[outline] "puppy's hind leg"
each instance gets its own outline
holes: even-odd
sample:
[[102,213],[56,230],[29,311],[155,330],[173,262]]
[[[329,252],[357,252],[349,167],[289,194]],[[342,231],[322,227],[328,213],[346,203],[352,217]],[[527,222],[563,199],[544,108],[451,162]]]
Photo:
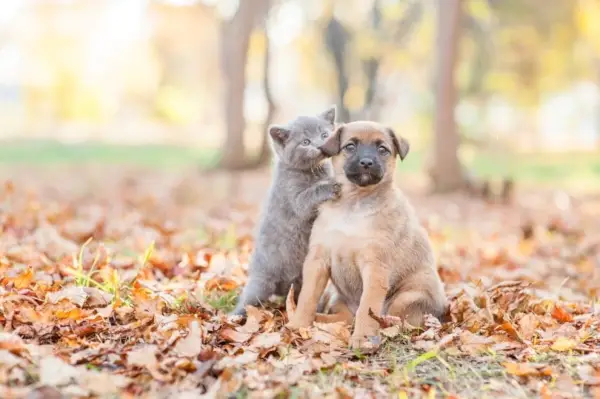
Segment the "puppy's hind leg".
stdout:
[[343,322],[351,326],[353,321],[354,316],[349,308],[343,301],[338,298],[332,305],[327,314],[323,313],[317,313],[315,321],[321,323],[332,323]]
[[255,276],[250,277],[240,296],[235,309],[229,315],[245,315],[246,311],[245,307],[248,305],[256,306],[268,300],[270,296],[276,293],[277,283],[273,278],[269,278],[265,276]]
[[320,300],[315,321],[319,323],[329,323],[344,322],[351,326],[354,316],[352,312],[346,304],[340,297],[338,292],[334,285],[330,281],[325,291]]

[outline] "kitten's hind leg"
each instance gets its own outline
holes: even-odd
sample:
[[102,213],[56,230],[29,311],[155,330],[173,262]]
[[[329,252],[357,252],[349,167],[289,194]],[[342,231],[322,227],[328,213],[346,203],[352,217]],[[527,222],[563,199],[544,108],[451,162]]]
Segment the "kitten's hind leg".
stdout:
[[256,306],[267,301],[271,295],[275,294],[277,285],[274,279],[263,276],[257,276],[253,277],[250,277],[240,296],[235,309],[229,315],[245,315],[246,311],[245,307],[248,305]]

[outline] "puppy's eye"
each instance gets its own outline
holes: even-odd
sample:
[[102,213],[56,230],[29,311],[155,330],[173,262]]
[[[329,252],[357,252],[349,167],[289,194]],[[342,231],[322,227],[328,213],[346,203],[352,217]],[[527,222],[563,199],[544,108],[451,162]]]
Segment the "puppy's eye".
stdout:
[[321,134],[321,138],[325,139],[330,135],[326,132],[325,132]]
[[307,146],[312,142],[308,139],[304,139],[306,140],[303,140],[302,145]]
[[384,146],[379,146],[378,149],[379,154],[382,155],[387,155],[391,152]]
[[352,143],[348,143],[344,148],[345,151],[351,153],[355,151],[356,149],[356,145]]

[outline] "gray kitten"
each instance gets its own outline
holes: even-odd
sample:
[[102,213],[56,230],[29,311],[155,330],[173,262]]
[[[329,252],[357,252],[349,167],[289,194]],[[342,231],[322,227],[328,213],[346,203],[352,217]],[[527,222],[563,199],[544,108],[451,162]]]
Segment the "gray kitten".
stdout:
[[331,163],[319,148],[334,131],[336,108],[334,106],[316,116],[300,116],[283,126],[272,125],[268,130],[276,157],[273,180],[269,192],[267,201],[263,209],[256,238],[255,247],[249,266],[249,279],[242,292],[236,308],[231,314],[244,315],[246,305],[258,305],[264,302],[272,295],[285,296],[293,284],[296,297],[300,291],[302,280],[302,266],[307,253],[310,233],[320,204],[339,197],[341,186],[334,181]]

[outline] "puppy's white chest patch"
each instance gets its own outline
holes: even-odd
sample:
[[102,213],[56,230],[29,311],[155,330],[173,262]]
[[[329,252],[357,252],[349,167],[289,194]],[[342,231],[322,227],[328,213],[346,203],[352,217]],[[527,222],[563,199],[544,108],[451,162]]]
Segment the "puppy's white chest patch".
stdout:
[[345,240],[352,240],[355,245],[360,245],[360,240],[368,238],[371,231],[370,226],[371,222],[370,217],[367,212],[349,209],[330,207],[332,208],[325,209],[319,219],[318,225],[313,230],[318,236],[320,242],[334,248],[340,245],[344,245]]

